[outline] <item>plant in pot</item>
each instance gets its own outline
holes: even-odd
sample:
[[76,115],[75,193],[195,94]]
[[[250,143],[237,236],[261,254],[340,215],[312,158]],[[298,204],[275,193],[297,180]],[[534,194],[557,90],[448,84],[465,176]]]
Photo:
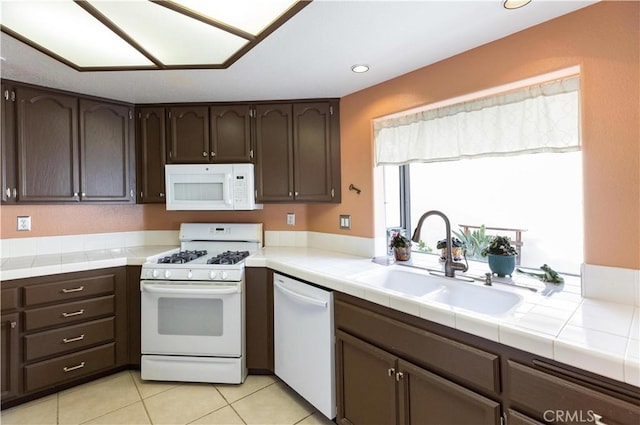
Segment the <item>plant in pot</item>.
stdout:
[[[454,261],[460,261],[466,249],[465,243],[456,237],[451,237],[452,245],[452,255]],[[447,239],[443,239],[438,242],[436,247],[441,250],[441,255],[440,260],[445,262],[446,258]]]
[[397,261],[406,261],[410,259],[411,251],[411,240],[399,233],[396,233],[392,235],[390,242],[390,247],[393,248],[394,256]]
[[488,263],[492,272],[500,277],[511,276],[515,268],[517,252],[514,246],[511,245],[510,238],[505,236],[494,236],[489,244],[482,252],[482,256],[488,257]]
[[486,228],[484,224],[476,230],[467,230],[467,232],[461,229],[458,231],[453,231],[453,234],[460,239],[466,248],[466,255],[468,259],[487,261],[482,257],[482,252],[489,244],[493,236],[486,234]]

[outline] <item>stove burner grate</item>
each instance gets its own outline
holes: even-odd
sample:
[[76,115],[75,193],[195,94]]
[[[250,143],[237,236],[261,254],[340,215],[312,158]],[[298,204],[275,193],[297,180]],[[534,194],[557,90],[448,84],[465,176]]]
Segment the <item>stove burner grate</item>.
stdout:
[[240,262],[245,258],[250,255],[249,251],[226,251],[217,255],[207,260],[207,264],[216,264],[225,265],[236,264]]
[[181,251],[168,256],[163,257],[158,259],[158,264],[180,264],[189,262],[203,256],[207,255],[207,250],[187,250],[185,251]]

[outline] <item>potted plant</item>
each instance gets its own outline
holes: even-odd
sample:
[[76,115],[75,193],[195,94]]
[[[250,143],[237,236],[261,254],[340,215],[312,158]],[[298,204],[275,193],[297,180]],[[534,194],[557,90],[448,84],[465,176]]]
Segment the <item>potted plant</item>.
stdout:
[[515,268],[517,252],[515,248],[511,244],[510,238],[505,236],[494,236],[489,244],[482,252],[482,256],[488,257],[488,263],[491,271],[500,277],[511,276]]
[[460,239],[465,246],[467,259],[480,260],[485,261],[482,255],[482,251],[488,246],[493,236],[486,234],[486,228],[483,223],[478,230],[467,230],[467,232],[461,229],[458,231],[453,231],[453,234]]
[[[452,237],[452,250],[451,250],[454,261],[460,261],[462,258],[463,252],[466,248],[465,243],[456,237]],[[447,239],[443,239],[438,242],[436,247],[441,250],[441,255],[440,260],[445,262],[446,258]]]
[[391,238],[390,243],[390,247],[393,248],[394,256],[397,261],[406,261],[410,259],[411,251],[411,240],[399,233],[394,233]]

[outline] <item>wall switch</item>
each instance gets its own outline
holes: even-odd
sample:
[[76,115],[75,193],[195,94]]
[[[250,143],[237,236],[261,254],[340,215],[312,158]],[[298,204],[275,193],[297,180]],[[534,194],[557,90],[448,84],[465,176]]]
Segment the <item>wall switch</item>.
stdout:
[[351,229],[351,216],[349,215],[340,215],[340,229]]
[[291,225],[291,226],[295,225],[295,213],[287,213],[287,225]]
[[17,219],[17,230],[20,231],[30,231],[31,229],[31,217],[29,216],[18,216]]

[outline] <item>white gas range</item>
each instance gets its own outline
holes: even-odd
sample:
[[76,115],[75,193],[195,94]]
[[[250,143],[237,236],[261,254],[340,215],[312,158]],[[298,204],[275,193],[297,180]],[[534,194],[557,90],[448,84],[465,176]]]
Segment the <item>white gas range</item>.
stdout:
[[140,287],[141,291],[141,378],[147,380],[158,380],[221,383],[242,383],[246,375],[245,357],[244,288],[244,259],[258,250],[262,244],[262,224],[182,223],[180,230],[180,250],[170,254],[152,258],[142,266]]

